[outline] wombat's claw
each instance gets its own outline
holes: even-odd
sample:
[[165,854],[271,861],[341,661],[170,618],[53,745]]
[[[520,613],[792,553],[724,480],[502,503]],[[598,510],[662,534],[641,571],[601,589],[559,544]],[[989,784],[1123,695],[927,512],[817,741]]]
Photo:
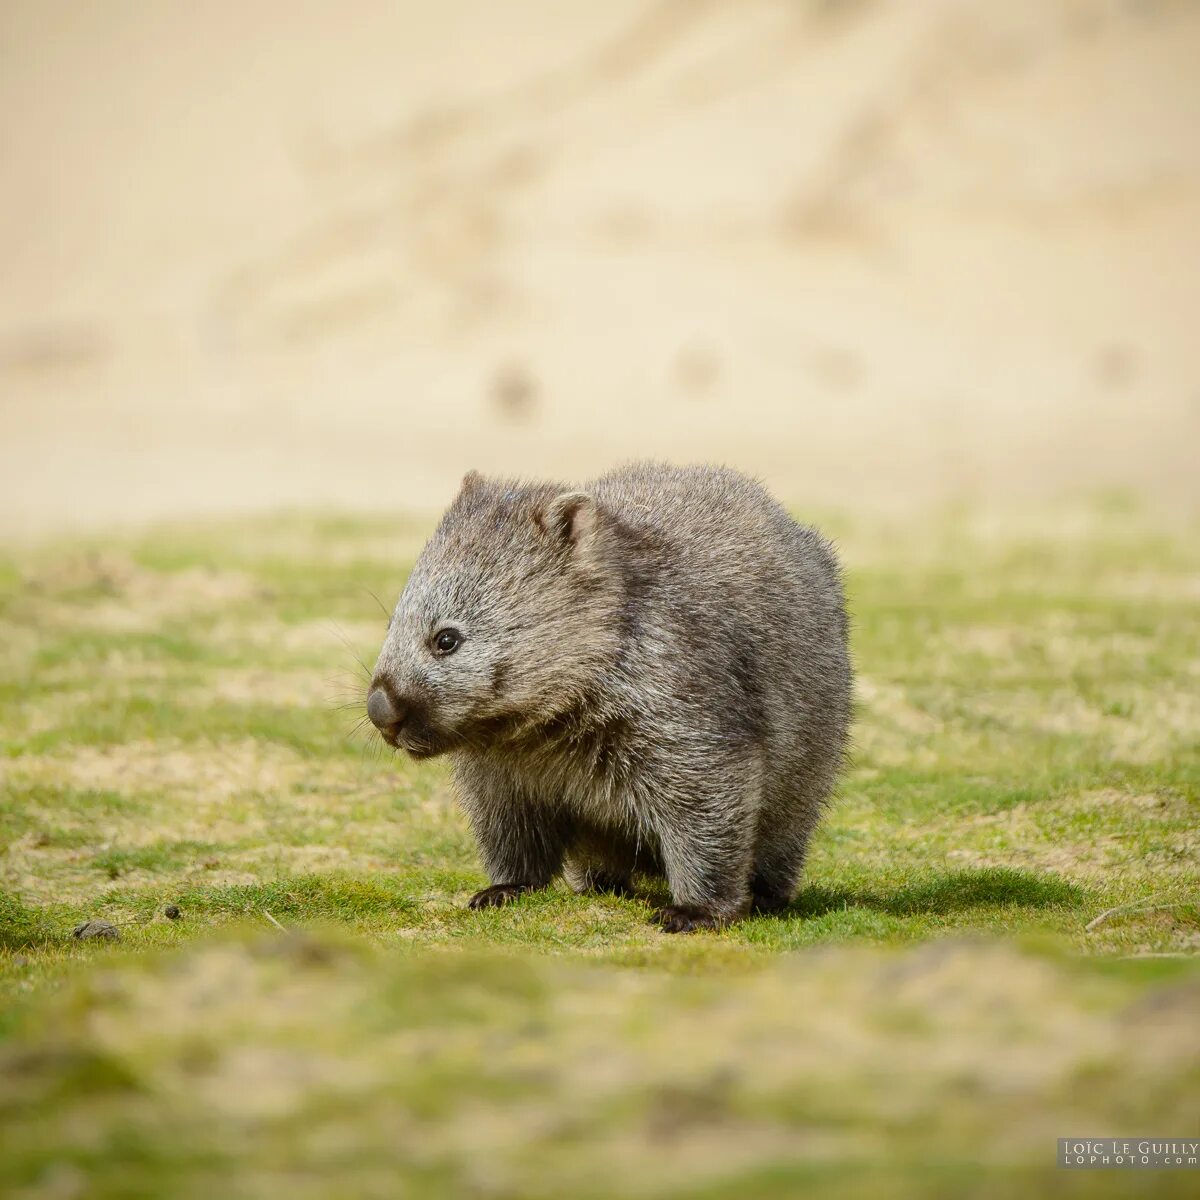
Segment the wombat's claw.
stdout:
[[621,897],[628,897],[632,895],[632,885],[629,877],[598,872],[594,873],[589,872],[581,890],[587,892],[605,893]]
[[656,911],[650,919],[655,923],[659,924],[665,932],[674,933],[690,932],[700,929],[719,929],[722,923],[715,915],[706,909],[691,906],[671,905]]
[[515,901],[522,894],[530,890],[530,886],[526,884],[502,884],[488,887],[476,893],[469,902],[468,907],[475,910],[491,907],[499,907]]

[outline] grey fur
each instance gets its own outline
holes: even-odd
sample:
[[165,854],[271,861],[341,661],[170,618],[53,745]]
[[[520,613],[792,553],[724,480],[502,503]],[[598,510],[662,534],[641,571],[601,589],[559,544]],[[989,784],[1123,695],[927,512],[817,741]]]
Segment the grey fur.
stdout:
[[[583,487],[487,480],[472,471],[418,560],[394,613],[373,679],[372,716],[389,742],[422,757],[446,751],[492,885],[471,900],[474,907],[506,902],[563,874],[578,888],[626,889],[635,871],[666,875],[673,903],[655,916],[670,931],[725,924],[756,907],[783,908],[793,897],[809,839],[835,784],[846,748],[852,686],[842,585],[834,552],[819,532],[794,522],[760,485],[731,470],[635,463],[600,477]],[[450,627],[461,634],[461,646],[439,653],[436,636]]]

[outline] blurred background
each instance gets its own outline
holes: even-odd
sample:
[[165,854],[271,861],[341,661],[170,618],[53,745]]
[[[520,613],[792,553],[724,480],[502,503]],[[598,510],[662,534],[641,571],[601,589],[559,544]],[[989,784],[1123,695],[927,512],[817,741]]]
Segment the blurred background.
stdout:
[[13,530],[294,506],[439,510],[466,469],[574,478],[638,455],[722,461],[757,473],[791,503],[908,511],[959,500],[1007,507],[1118,489],[1172,512],[1200,505],[1200,6],[1188,0],[1021,1],[693,0],[257,3],[5,0],[0,19],[0,523]]

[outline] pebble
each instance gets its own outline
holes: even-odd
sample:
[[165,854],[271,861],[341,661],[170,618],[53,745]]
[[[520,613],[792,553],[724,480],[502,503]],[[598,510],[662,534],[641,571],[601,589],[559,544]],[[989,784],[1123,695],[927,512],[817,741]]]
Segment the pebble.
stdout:
[[110,940],[120,940],[121,935],[118,929],[111,923],[101,920],[90,920],[82,923],[73,929],[73,937],[81,939],[89,939],[98,938]]

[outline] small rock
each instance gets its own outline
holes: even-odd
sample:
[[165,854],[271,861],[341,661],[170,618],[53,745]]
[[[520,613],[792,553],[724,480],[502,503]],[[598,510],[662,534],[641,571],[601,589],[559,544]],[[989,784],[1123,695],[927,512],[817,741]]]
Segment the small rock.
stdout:
[[179,920],[182,914],[178,905],[174,904],[168,904],[164,910],[164,915],[171,920]]
[[73,929],[73,937],[81,939],[88,939],[99,938],[109,940],[120,940],[121,935],[118,929],[111,923],[101,920],[90,920],[82,923]]

